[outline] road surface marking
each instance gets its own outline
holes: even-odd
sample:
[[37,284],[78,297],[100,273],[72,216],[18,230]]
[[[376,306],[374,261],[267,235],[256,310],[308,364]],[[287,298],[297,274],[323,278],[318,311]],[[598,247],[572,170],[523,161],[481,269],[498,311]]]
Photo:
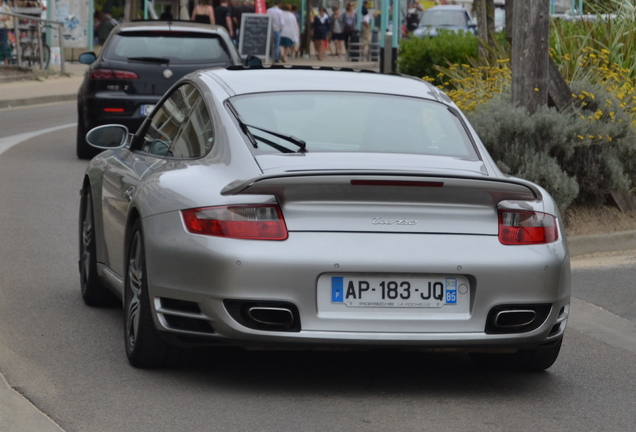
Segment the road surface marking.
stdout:
[[0,138],[0,155],[8,150],[12,147],[22,142],[41,135],[57,131],[63,129],[71,127],[75,127],[77,123],[68,124],[54,127],[31,132],[28,132],[20,134],[2,138]]
[[574,297],[571,298],[570,312],[568,320],[568,326],[586,335],[613,346],[636,354],[636,322],[621,317],[596,305]]

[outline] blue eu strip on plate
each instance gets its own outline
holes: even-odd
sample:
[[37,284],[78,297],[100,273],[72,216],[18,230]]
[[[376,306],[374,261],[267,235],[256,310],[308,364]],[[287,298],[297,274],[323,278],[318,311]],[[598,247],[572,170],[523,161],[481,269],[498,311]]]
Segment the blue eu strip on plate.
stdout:
[[343,302],[344,298],[343,277],[332,277],[332,302],[335,303],[339,302]]

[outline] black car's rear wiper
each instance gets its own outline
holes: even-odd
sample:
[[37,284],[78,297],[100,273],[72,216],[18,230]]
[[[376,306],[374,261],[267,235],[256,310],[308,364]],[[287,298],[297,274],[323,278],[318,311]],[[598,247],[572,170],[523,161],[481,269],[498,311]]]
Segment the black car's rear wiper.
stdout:
[[165,64],[169,64],[170,60],[170,59],[166,58],[156,57],[131,57],[126,59],[129,61],[133,61],[151,63]]

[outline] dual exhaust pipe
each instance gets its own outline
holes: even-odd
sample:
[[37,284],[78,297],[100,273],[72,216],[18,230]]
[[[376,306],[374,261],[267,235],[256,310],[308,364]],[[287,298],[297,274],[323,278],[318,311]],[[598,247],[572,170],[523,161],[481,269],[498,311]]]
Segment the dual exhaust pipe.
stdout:
[[229,300],[224,300],[224,306],[232,318],[242,325],[251,329],[257,330],[279,332],[299,332],[301,329],[300,317],[298,309],[294,304],[287,302],[251,300]]
[[552,306],[551,304],[532,304],[518,305],[500,305],[491,309],[488,315],[485,332],[488,334],[505,334],[530,332],[540,327],[548,317]]
[[247,316],[252,320],[257,323],[269,326],[279,326],[286,327],[291,326],[294,322],[294,314],[289,308],[281,307],[257,306],[247,307]]

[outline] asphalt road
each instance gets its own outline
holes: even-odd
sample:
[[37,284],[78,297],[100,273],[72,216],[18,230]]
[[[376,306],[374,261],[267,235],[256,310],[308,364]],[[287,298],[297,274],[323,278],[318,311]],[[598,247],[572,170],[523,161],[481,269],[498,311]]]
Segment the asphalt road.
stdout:
[[[75,122],[74,103],[0,111],[0,146],[5,145],[0,160],[0,370],[9,383],[67,431],[383,431],[501,431],[522,430],[551,431],[635,431],[636,346],[628,333],[634,322],[636,255],[632,253],[574,261],[573,282],[579,321],[568,327],[561,356],[548,372],[536,374],[485,372],[474,369],[463,354],[270,352],[260,352],[226,349],[200,353],[192,367],[147,371],[131,368],[125,359],[122,332],[123,313],[119,308],[97,309],[85,306],[80,297],[77,264],[77,224],[80,182],[87,163],[74,158],[75,127],[52,128]],[[601,341],[603,331],[618,335],[608,343]],[[15,135],[27,133],[29,138],[14,146]]]

